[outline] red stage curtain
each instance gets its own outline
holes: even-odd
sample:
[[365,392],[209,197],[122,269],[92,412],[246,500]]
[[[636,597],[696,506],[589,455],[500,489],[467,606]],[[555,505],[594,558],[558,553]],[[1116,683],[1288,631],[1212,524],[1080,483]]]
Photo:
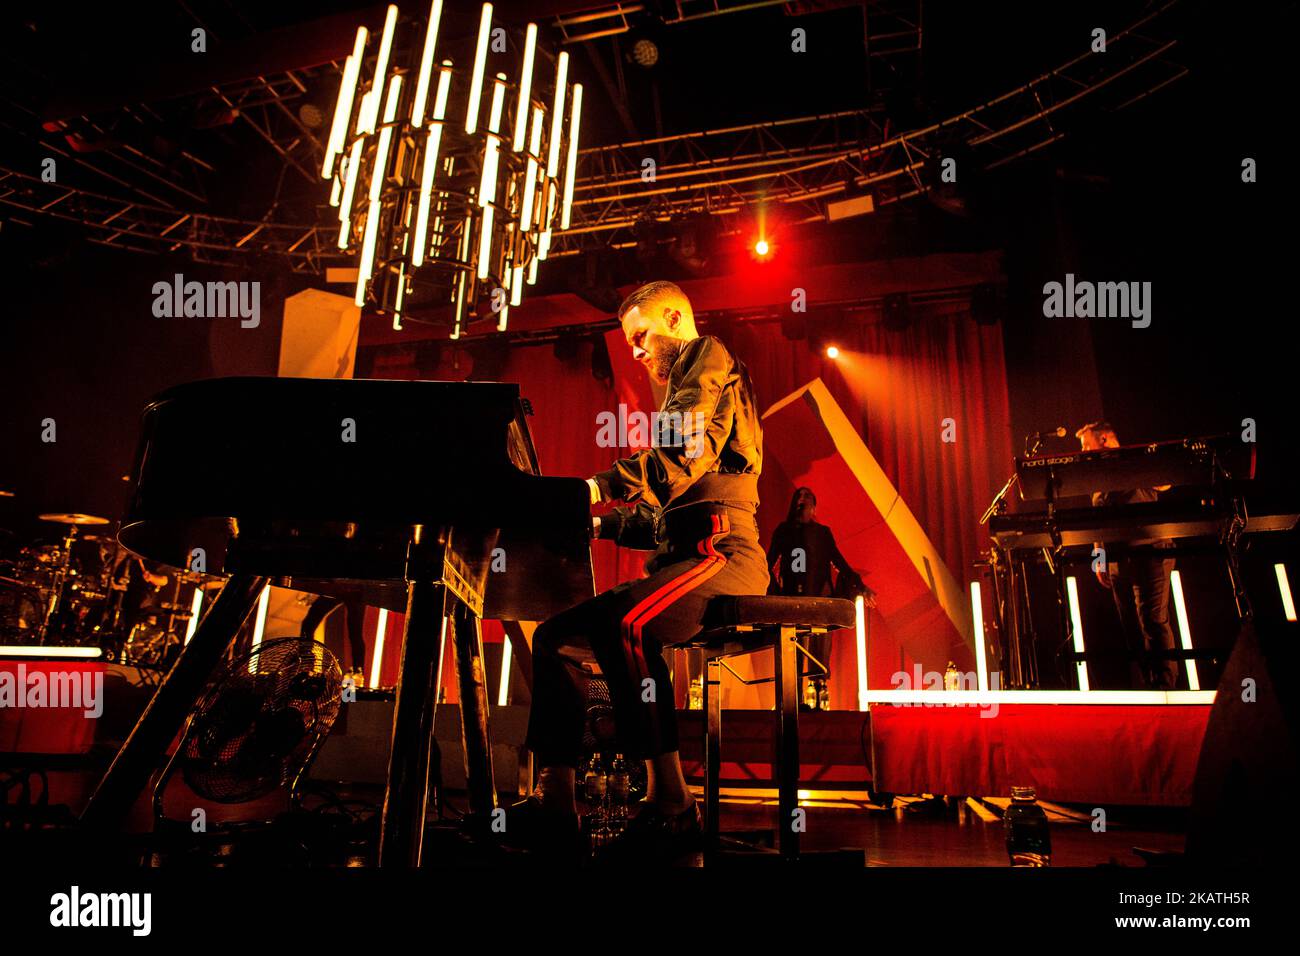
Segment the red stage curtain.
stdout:
[[[1010,471],[1012,441],[1000,326],[980,326],[973,321],[966,305],[913,305],[911,326],[899,332],[878,325],[856,326],[837,341],[843,357],[831,361],[804,340],[786,340],[778,322],[740,323],[718,333],[748,365],[762,410],[819,375],[852,422],[859,423],[866,442],[960,582],[971,580],[971,565],[987,540],[977,520]],[[494,379],[517,382],[536,411],[530,424],[544,474],[585,477],[605,467],[621,451],[596,446],[596,416],[625,402],[633,411],[652,402],[646,383],[622,381],[640,371],[623,362],[621,335],[606,336],[622,386],[611,387],[591,375],[591,344],[583,341],[570,358],[560,359],[550,345],[506,347]],[[598,589],[640,574],[645,554],[617,550],[606,542],[595,542],[594,557]],[[408,358],[387,356],[376,377],[464,379],[467,367],[453,368],[446,352],[438,368],[417,368],[414,348]],[[838,640],[832,663],[839,677],[833,689],[836,708],[856,707],[854,641]],[[790,487],[761,505],[759,517],[764,545],[788,508]],[[770,688],[758,701],[733,699],[731,706],[770,706]],[[954,419],[955,442],[940,440],[944,418]],[[780,448],[765,448],[767,460],[779,460]],[[497,627],[485,629],[487,640],[500,639]],[[870,567],[861,569],[870,586]]]
[[[929,536],[959,583],[973,579],[972,564],[987,545],[987,534],[977,521],[1011,468],[1012,440],[1001,327],[976,325],[966,305],[913,305],[911,325],[896,332],[879,325],[855,326],[834,340],[842,354],[833,360],[804,340],[788,340],[776,322],[739,327],[735,346],[748,365],[764,409],[815,377],[821,378]],[[851,634],[840,633],[832,643],[830,692],[834,709],[856,708],[856,646]],[[765,545],[786,512],[793,489],[785,478],[765,481],[760,527]],[[771,707],[772,691],[766,684],[733,697],[734,706]],[[875,615],[871,634],[879,638],[887,631],[887,623]],[[944,420],[952,418],[954,442],[943,442]],[[780,462],[780,448],[765,448],[766,461]],[[889,661],[886,670],[910,666],[910,661]],[[858,568],[872,587],[872,567]],[[886,665],[873,657],[873,676]],[[975,669],[972,661],[956,661],[962,669]]]
[[[777,323],[740,325],[735,346],[748,366],[764,409],[814,378],[820,376],[849,419],[859,426],[865,442],[960,582],[971,580],[971,564],[988,541],[977,519],[1011,471],[1012,442],[1001,327],[976,325],[964,306],[912,306],[912,324],[904,331],[891,331],[878,324],[857,326],[836,340],[842,356],[834,361],[805,341],[786,340]],[[759,518],[765,538],[785,515],[789,498],[764,502]],[[942,442],[943,420],[953,418],[955,442]],[[766,456],[780,460],[780,449],[767,448]]]

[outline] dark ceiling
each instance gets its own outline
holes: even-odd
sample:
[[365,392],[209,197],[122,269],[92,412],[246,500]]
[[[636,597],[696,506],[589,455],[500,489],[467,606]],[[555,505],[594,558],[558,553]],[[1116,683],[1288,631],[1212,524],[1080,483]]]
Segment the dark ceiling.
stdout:
[[[1121,114],[1089,105],[1025,125],[1028,146],[1059,130],[1065,137],[1050,149],[1029,150],[982,183],[968,177],[958,201],[802,231],[808,241],[861,249],[870,257],[906,252],[907,239],[920,235],[932,247],[1001,245],[1005,224],[986,220],[976,227],[939,213],[940,226],[908,227],[937,209],[965,214],[1003,205],[1006,169],[1030,183],[1045,172],[1100,186],[1126,176],[1140,177],[1152,161],[1150,144],[1241,153],[1238,137],[1270,130],[1276,85],[1273,72],[1293,34],[1295,3],[1233,4],[1231,10],[1200,2],[997,3],[839,0],[775,5],[670,23],[711,4],[636,4],[626,32],[570,44],[573,76],[586,85],[589,106],[584,110],[583,147],[845,110],[863,110],[870,118],[867,142],[918,129],[1010,91],[1087,50],[1092,29],[1104,26],[1111,34],[1139,21],[1141,42],[1177,41],[1160,55],[1161,73],[1132,87],[1132,106]],[[358,21],[378,25],[385,5],[341,1],[147,0],[133,4],[8,2],[0,13],[0,166],[33,170],[43,156],[61,156],[61,180],[91,191],[193,213],[310,224],[323,206],[324,190],[316,176],[319,130],[307,117],[329,115],[340,63]],[[563,39],[557,18],[599,8],[596,0],[500,1],[495,15],[521,25],[531,18],[542,24],[553,48]],[[450,3],[446,29],[472,32],[478,3]],[[653,69],[639,67],[629,55],[636,39],[652,38],[660,54]],[[18,227],[77,233],[24,212],[13,214]],[[190,31],[199,25],[209,31],[206,55],[189,51]],[[1067,100],[1078,80],[1066,75],[1051,87],[1050,97]],[[790,51],[790,29],[808,30],[810,53]],[[1139,74],[1124,69],[1106,89],[1116,91]],[[880,221],[903,221],[882,234]]]

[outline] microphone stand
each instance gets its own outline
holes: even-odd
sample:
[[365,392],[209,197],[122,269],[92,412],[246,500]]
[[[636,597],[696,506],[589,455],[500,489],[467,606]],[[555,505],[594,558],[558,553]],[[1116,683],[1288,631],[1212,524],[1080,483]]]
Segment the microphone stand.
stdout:
[[1006,505],[1005,500],[1012,487],[1018,483],[1018,472],[1013,472],[1006,481],[980,519],[979,524],[984,526],[994,514],[1001,514],[1005,511]]

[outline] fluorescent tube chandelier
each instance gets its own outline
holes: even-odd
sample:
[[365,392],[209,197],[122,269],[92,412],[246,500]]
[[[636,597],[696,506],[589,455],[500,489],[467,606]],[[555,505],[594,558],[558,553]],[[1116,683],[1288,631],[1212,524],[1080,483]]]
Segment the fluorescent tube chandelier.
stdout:
[[[356,304],[393,317],[394,328],[400,329],[403,308],[414,302],[451,302],[453,321],[451,338],[458,338],[470,318],[494,313],[498,330],[505,330],[510,306],[520,305],[525,285],[535,284],[539,262],[547,257],[553,231],[569,227],[577,161],[583,87],[568,82],[569,54],[561,51],[552,65],[539,63],[537,24],[529,23],[520,41],[492,23],[493,4],[483,3],[475,35],[459,40],[442,24],[444,0],[433,0],[426,20],[404,21],[396,5],[389,5],[378,41],[361,26],[345,65],[321,174],[332,185],[329,204],[339,210],[338,248],[357,253]],[[514,80],[496,68],[509,58]]]

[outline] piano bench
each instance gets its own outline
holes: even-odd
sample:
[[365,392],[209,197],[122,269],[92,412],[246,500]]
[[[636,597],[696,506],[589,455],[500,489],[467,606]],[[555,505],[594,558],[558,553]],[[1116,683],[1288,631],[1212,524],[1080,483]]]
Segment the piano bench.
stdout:
[[721,673],[727,658],[773,649],[775,665],[774,678],[744,681],[748,683],[776,683],[776,734],[777,756],[774,767],[779,796],[778,845],[782,858],[797,859],[802,820],[797,820],[799,771],[798,715],[800,682],[799,654],[804,654],[820,666],[798,643],[799,638],[854,626],[856,619],[853,601],[829,598],[768,596],[726,596],[711,598],[699,634],[682,646],[701,651],[704,665],[704,709],[706,713],[704,746],[706,854],[716,851],[720,844],[719,819],[721,749]]

